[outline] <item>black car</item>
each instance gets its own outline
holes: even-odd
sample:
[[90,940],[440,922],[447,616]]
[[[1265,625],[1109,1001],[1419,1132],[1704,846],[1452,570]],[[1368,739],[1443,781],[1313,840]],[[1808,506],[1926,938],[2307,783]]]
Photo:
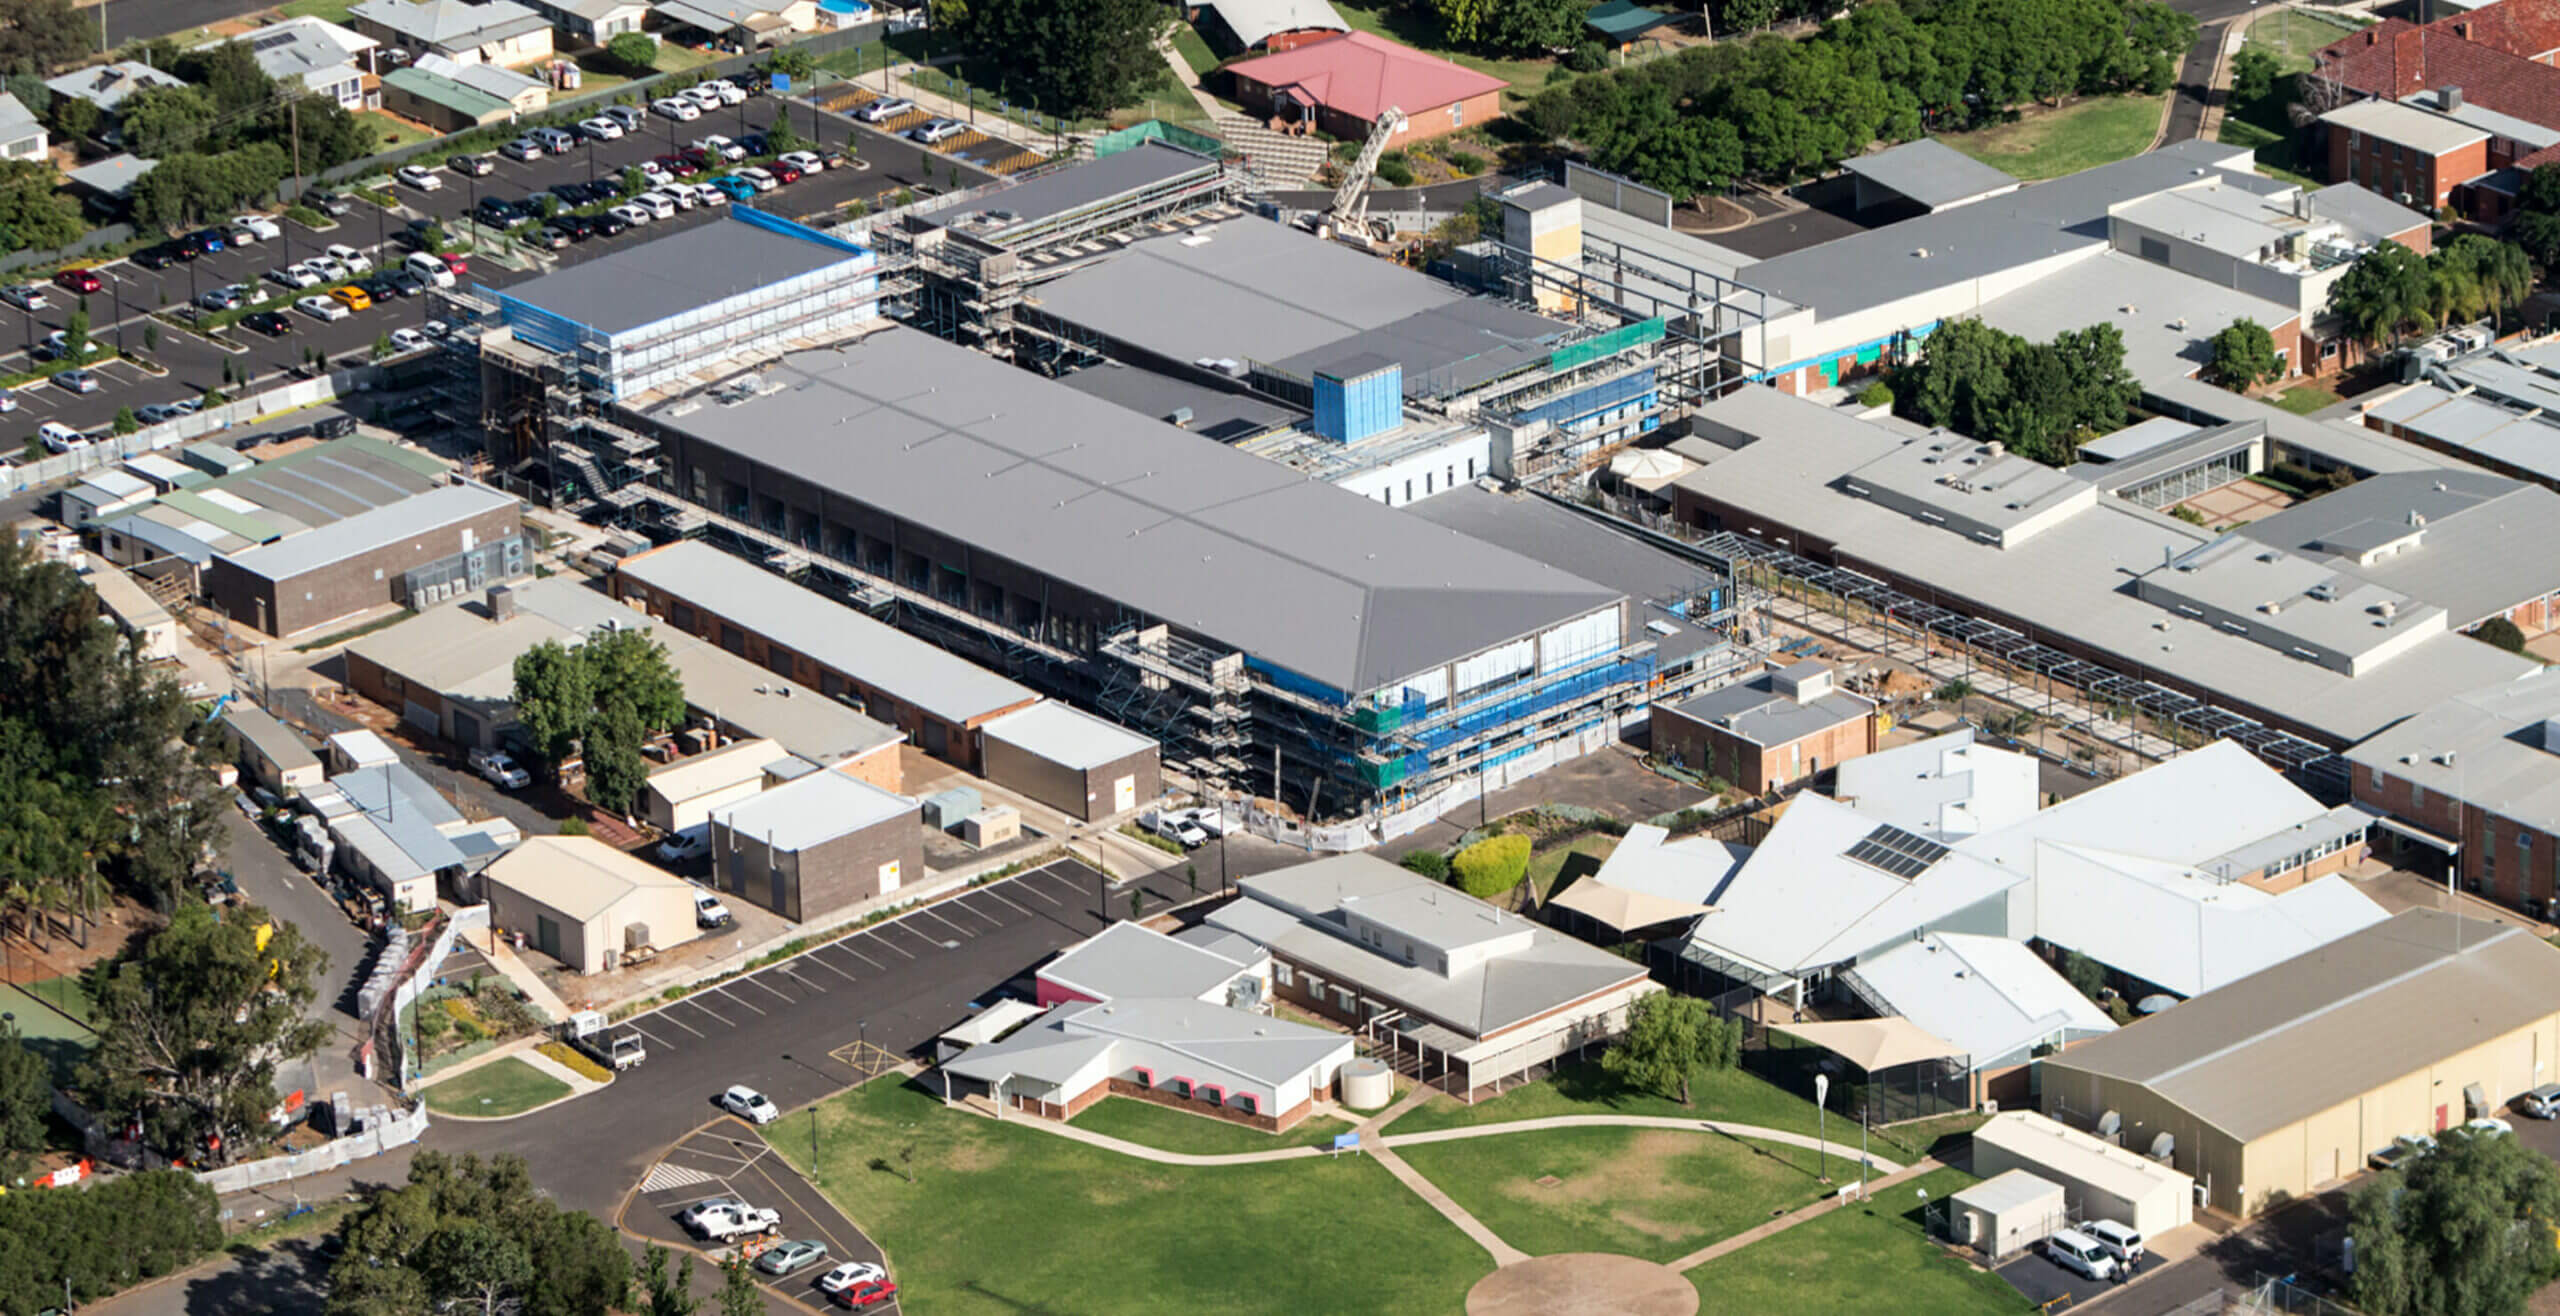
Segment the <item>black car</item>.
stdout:
[[400,295],[394,279],[388,273],[378,273],[362,280],[356,285],[363,290],[370,299],[376,302],[384,301]]
[[735,143],[744,149],[749,157],[761,157],[772,153],[766,138],[762,133],[750,133],[733,139]]
[[426,280],[414,271],[404,268],[390,275],[389,279],[396,293],[401,296],[412,297],[421,295],[429,288]]
[[267,335],[279,337],[291,333],[293,329],[292,321],[281,312],[269,310],[250,313],[239,322],[250,328]]
[[494,197],[483,197],[477,205],[477,215],[483,222],[500,227],[510,226],[522,217],[517,203]]
[[566,206],[582,205],[585,194],[585,184],[581,182],[565,182],[549,187],[548,192]]
[[550,226],[564,234],[572,241],[583,241],[594,235],[596,226],[593,218],[574,214],[562,214],[554,217],[550,222]]
[[130,258],[131,262],[149,270],[160,270],[183,258],[173,244],[160,244],[135,252]]
[[629,222],[620,216],[609,212],[594,217],[595,235],[609,238],[621,234],[630,228]]
[[354,203],[339,194],[322,190],[314,190],[302,193],[301,202],[327,215],[334,217],[345,216],[351,212]]

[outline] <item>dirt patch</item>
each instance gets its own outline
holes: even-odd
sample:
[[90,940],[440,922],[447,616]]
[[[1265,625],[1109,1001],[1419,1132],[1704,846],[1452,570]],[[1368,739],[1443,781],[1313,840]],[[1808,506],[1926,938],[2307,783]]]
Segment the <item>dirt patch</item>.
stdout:
[[956,1142],[945,1159],[953,1171],[975,1173],[995,1169],[1009,1159],[1009,1153],[1006,1149],[983,1140],[970,1139]]
[[1159,1175],[1123,1172],[1090,1185],[1086,1191],[1087,1200],[1096,1207],[1113,1207],[1138,1198],[1170,1190],[1171,1182]]
[[[1597,1203],[1666,1195],[1687,1196],[1693,1189],[1664,1181],[1663,1166],[1697,1149],[1699,1134],[1673,1130],[1645,1130],[1630,1139],[1623,1150],[1565,1179],[1549,1173],[1532,1180],[1514,1180],[1504,1186],[1507,1195],[1522,1201],[1549,1204],[1558,1202]],[[1665,1226],[1621,1208],[1616,1213],[1641,1231],[1666,1237],[1686,1227]]]
[[1674,205],[1672,213],[1673,226],[1677,231],[1693,233],[1713,233],[1748,225],[1757,217],[1751,210],[1728,198],[1713,197],[1705,199],[1704,210],[1694,204]]
[[1536,1316],[1563,1311],[1604,1311],[1635,1316],[1693,1316],[1700,1306],[1699,1292],[1678,1272],[1657,1263],[1614,1254],[1572,1253],[1539,1257],[1495,1271],[1472,1287],[1466,1301],[1467,1316]]

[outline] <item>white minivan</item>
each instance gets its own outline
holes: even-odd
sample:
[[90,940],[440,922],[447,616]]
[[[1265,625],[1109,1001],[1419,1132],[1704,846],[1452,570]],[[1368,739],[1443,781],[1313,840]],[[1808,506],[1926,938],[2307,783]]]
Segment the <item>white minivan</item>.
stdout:
[[2115,1260],[2099,1242],[2076,1230],[2065,1228],[2048,1237],[2045,1244],[2046,1254],[2057,1264],[2098,1282],[2116,1279],[2118,1268]]
[[2136,1270],[2146,1254],[2142,1235],[2131,1226],[2112,1220],[2101,1219],[2085,1223],[2077,1230],[2099,1244],[2128,1276]]
[[456,280],[448,264],[442,257],[426,252],[411,252],[403,262],[403,268],[432,286],[440,288],[450,288],[455,286]]

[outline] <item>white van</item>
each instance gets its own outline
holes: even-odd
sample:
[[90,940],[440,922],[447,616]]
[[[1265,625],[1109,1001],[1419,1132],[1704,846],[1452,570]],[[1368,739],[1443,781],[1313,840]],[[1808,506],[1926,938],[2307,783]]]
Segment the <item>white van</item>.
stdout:
[[2129,1274],[2137,1270],[2145,1255],[2143,1237],[2134,1228],[2116,1221],[2103,1219],[2084,1223],[2078,1231],[2096,1242]]
[[56,422],[45,422],[39,426],[38,435],[43,447],[52,453],[59,454],[88,446],[88,440],[80,431]]
[[456,281],[447,262],[439,256],[426,252],[413,252],[407,256],[403,263],[404,268],[434,287],[449,288],[455,286]]
[[2056,1264],[2097,1281],[2114,1280],[2119,1269],[2114,1259],[2101,1244],[2084,1234],[2072,1229],[2063,1229],[2048,1237],[2045,1244],[2046,1253]]

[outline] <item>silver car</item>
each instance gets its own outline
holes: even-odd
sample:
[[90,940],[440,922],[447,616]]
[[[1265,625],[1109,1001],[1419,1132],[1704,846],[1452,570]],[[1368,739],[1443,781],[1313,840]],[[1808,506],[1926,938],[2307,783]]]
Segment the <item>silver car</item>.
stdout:
[[2560,1082],[2542,1085],[2530,1090],[2515,1100],[2515,1105],[2520,1112],[2532,1118],[2546,1120],[2560,1118]]

